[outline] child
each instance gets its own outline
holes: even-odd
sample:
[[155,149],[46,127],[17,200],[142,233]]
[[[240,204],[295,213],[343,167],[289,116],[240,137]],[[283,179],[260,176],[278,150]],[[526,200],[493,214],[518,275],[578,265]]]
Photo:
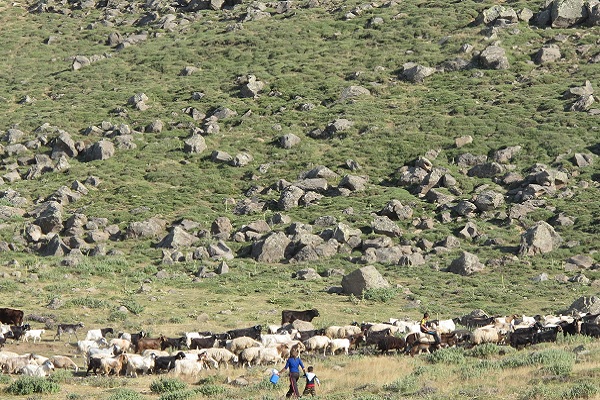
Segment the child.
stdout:
[[306,374],[305,372],[305,376],[307,380],[306,386],[303,393],[303,396],[307,396],[309,394],[313,396],[317,395],[316,394],[315,388],[315,384],[319,386],[320,386],[320,382],[316,375],[316,374],[313,373],[313,366],[308,366]]

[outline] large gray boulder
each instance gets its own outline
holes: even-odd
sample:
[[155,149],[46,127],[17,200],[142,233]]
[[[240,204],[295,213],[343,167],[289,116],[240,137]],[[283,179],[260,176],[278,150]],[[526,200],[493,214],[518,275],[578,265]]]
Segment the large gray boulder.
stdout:
[[189,153],[195,154],[199,154],[208,148],[207,147],[204,137],[198,134],[193,134],[192,136],[184,140],[184,152]]
[[85,161],[104,160],[111,158],[115,153],[115,149],[114,145],[111,141],[107,140],[100,140],[89,147],[85,153]]
[[562,56],[560,49],[556,44],[546,44],[537,52],[534,61],[536,64],[541,65],[551,63],[559,60]]
[[67,247],[58,234],[53,234],[45,247],[42,249],[41,254],[43,256],[63,256],[69,253],[70,251],[69,247]]
[[151,218],[146,221],[137,222],[133,222],[128,225],[126,229],[125,238],[127,239],[150,238],[158,237],[159,235],[163,233],[166,227],[166,221],[158,218]]
[[282,232],[273,232],[262,240],[253,243],[251,254],[254,259],[260,262],[271,263],[277,263],[289,258],[293,251],[293,246],[291,240]]
[[478,194],[474,202],[475,206],[481,211],[485,211],[494,210],[500,207],[504,204],[504,198],[502,194],[491,190],[485,190]]
[[52,150],[51,159],[57,159],[64,155],[68,157],[76,157],[78,154],[74,141],[69,134],[65,131],[60,131],[59,136],[55,138],[53,143]]
[[562,242],[561,236],[555,231],[553,227],[544,221],[540,221],[528,229],[521,236],[521,242],[519,252],[520,255],[534,256],[540,254],[545,254],[557,249]]
[[452,261],[451,265],[449,266],[448,271],[454,273],[464,276],[468,276],[480,271],[484,269],[485,265],[480,262],[477,256],[469,252],[463,251],[460,257]]
[[484,51],[482,51],[479,57],[480,62],[484,68],[490,69],[501,70],[510,68],[509,62],[504,49],[498,46],[492,45],[487,47]]
[[585,0],[554,0],[552,4],[551,14],[552,28],[567,28],[583,22],[588,18],[588,12]]
[[398,237],[402,235],[402,231],[400,227],[396,223],[386,216],[378,216],[371,222],[371,227],[374,233],[378,234],[382,234],[391,237]]
[[333,231],[333,238],[340,243],[346,243],[351,240],[352,237],[360,237],[362,233],[360,229],[351,227],[343,223],[339,223]]
[[407,205],[403,205],[399,200],[395,200],[395,199],[388,202],[384,208],[379,212],[380,215],[385,216],[393,220],[406,220],[412,218],[413,212],[412,208]]
[[368,96],[371,94],[369,90],[368,89],[361,86],[350,86],[342,90],[342,92],[340,98],[341,101],[355,98],[363,96]]
[[29,215],[35,218],[34,223],[39,226],[44,234],[62,231],[63,227],[62,220],[63,208],[61,204],[55,201],[49,201],[41,204],[33,210],[29,212]]
[[387,288],[391,287],[389,283],[379,272],[374,266],[366,266],[356,270],[344,276],[341,283],[344,293],[349,295],[352,294],[355,296],[361,296],[365,290],[374,289]]
[[158,248],[173,248],[190,247],[200,239],[195,236],[190,234],[180,227],[177,226],[173,228],[171,232],[164,237],[156,246]]
[[433,75],[436,71],[436,69],[431,67],[426,67],[412,62],[408,62],[403,65],[403,70],[402,74],[403,78],[411,82],[416,83],[422,83],[426,77]]
[[574,301],[567,311],[568,314],[575,313],[585,313],[596,314],[600,313],[600,298],[596,296],[591,296],[589,297],[583,296]]
[[278,209],[285,211],[297,207],[300,199],[304,195],[304,191],[298,187],[293,185],[290,185],[283,190],[280,197],[278,201]]
[[222,216],[215,219],[211,225],[211,234],[215,237],[223,239],[228,239],[233,229],[231,222],[228,217]]

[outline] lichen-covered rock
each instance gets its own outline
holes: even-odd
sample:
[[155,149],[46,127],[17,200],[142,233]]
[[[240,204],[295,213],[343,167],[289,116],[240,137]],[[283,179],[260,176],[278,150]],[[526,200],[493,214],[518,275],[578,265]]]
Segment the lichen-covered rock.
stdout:
[[529,228],[526,232],[521,235],[521,242],[519,252],[520,255],[534,256],[540,254],[545,254],[557,249],[562,242],[561,236],[555,231],[553,227],[544,221],[540,221],[533,226]]
[[356,270],[344,276],[341,283],[345,294],[357,296],[361,296],[365,290],[373,289],[388,288],[390,287],[390,285],[374,266],[366,266]]

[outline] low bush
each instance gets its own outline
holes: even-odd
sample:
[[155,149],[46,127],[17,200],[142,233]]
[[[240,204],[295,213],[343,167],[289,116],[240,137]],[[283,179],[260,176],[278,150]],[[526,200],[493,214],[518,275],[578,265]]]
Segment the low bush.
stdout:
[[15,395],[29,395],[34,393],[49,394],[60,392],[60,386],[55,382],[50,381],[45,378],[24,376],[18,379],[7,386],[5,390],[7,393]]
[[145,398],[139,393],[131,389],[121,388],[114,390],[114,392],[106,399],[109,400],[141,400]]
[[162,378],[153,381],[150,385],[150,390],[154,393],[160,394],[161,393],[172,392],[181,390],[185,389],[187,385],[183,382],[179,380],[171,378]]
[[209,385],[204,385],[196,389],[195,391],[205,396],[215,396],[226,393],[226,388],[220,385],[208,384]]
[[194,390],[176,390],[178,391],[167,392],[162,394],[158,399],[159,400],[185,400],[189,399],[196,398],[198,393]]
[[405,395],[413,393],[418,389],[418,383],[417,379],[413,376],[408,376],[404,377],[397,380],[388,385],[384,385],[384,390],[401,394]]
[[584,383],[579,383],[574,385],[563,393],[561,397],[564,399],[584,399],[591,398],[595,396],[600,392],[597,386],[591,383],[587,382],[582,382]]
[[459,348],[446,348],[434,352],[430,354],[427,354],[426,359],[428,362],[436,364],[436,363],[455,364],[461,364],[465,362],[465,358],[463,350]]
[[363,292],[363,297],[364,299],[377,302],[386,303],[391,300],[396,299],[398,295],[398,290],[394,288],[371,288],[373,289],[368,289]]

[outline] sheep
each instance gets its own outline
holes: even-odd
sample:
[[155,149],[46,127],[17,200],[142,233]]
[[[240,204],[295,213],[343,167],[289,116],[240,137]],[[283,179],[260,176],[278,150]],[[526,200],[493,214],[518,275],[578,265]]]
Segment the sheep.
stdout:
[[98,348],[102,346],[108,346],[108,342],[103,338],[100,339],[95,341],[89,341],[81,340],[77,342],[77,347],[80,353],[84,354],[88,354],[87,353],[90,348]]
[[330,349],[332,355],[334,355],[336,351],[341,350],[343,350],[346,355],[348,355],[348,351],[350,346],[350,340],[348,339],[332,339],[329,344],[328,348]]
[[206,354],[210,358],[214,359],[218,363],[225,363],[227,370],[230,363],[238,363],[238,358],[235,354],[228,350],[223,348],[207,348],[209,349],[204,349],[198,354]]
[[219,363],[215,359],[205,353],[204,349],[194,349],[184,352],[185,358],[183,359],[189,360],[196,361],[199,355],[203,355],[202,360],[203,367],[206,369],[212,368],[217,369],[219,368]]
[[32,338],[34,343],[35,343],[37,338],[40,343],[41,341],[41,335],[45,333],[45,329],[38,329],[34,330],[30,330],[26,331],[25,332],[22,338],[22,341],[27,342]]
[[338,337],[338,333],[342,327],[338,326],[330,326],[326,328],[325,329],[325,336],[329,337],[331,339],[336,338]]
[[124,339],[114,338],[109,342],[109,346],[116,346],[124,352],[129,351],[131,347],[131,341]]
[[303,342],[307,351],[314,352],[318,350],[323,350],[323,355],[325,355],[326,350],[331,340],[329,337],[325,336],[318,335],[310,338]]
[[30,356],[32,363],[39,365],[41,365],[45,362],[48,361],[48,358],[44,356],[37,354],[31,353],[27,353],[22,356]]
[[240,366],[243,367],[247,364],[248,367],[251,367],[253,363],[260,364],[260,350],[264,347],[251,347],[242,351],[239,356],[238,359]]
[[146,356],[136,355],[128,355],[126,370],[126,376],[137,377],[137,371],[141,369],[142,374],[146,374],[150,371],[154,369],[156,356],[155,354],[151,354]]
[[113,334],[114,334],[113,328],[101,328],[103,329],[98,329],[88,330],[85,340],[97,340],[101,338],[104,338],[108,333]]
[[287,346],[281,344],[274,347],[259,348],[259,363],[262,365],[270,364],[271,363],[276,364],[283,361],[282,353],[287,352]]
[[55,368],[61,369],[68,369],[73,366],[76,374],[78,371],[78,367],[71,358],[64,356],[56,355],[52,357],[51,356],[50,360],[53,364]]
[[341,328],[339,332],[340,338],[348,338],[349,336],[356,335],[362,333],[360,327],[353,325],[346,325]]
[[262,343],[259,342],[249,337],[244,336],[235,338],[226,344],[226,349],[239,356],[242,351],[250,347],[263,347]]
[[385,329],[390,329],[390,333],[393,335],[400,333],[400,327],[393,325],[382,323],[377,323],[379,324],[374,324],[369,327],[368,332],[368,333],[372,333],[387,330]]
[[268,325],[267,328],[268,333],[271,334],[276,334],[282,327],[283,326],[277,325]]
[[271,345],[277,344],[288,343],[297,338],[297,331],[293,333],[279,334],[269,334],[261,336],[261,341],[264,347],[267,347]]
[[155,349],[146,349],[140,354],[143,356],[147,356],[151,354],[153,354],[157,356],[157,357],[168,356],[171,354],[169,352]]
[[7,358],[5,362],[3,367],[5,372],[13,374],[19,371],[23,367],[29,364],[33,364],[39,366],[35,362],[31,354],[27,354],[20,356],[18,355],[14,357]]
[[51,361],[47,360],[42,365],[38,365],[30,364],[25,366],[20,369],[20,373],[26,376],[39,377],[45,377],[49,375],[52,370],[53,372],[55,367]]
[[203,368],[205,359],[206,357],[206,353],[196,355],[196,360],[181,359],[175,361],[175,366],[173,370],[173,375],[182,376],[197,376]]
[[14,357],[18,357],[20,355],[16,353],[9,351],[0,351],[0,370],[4,368],[3,367],[5,364],[7,359]]
[[492,327],[482,327],[474,330],[473,333],[472,340],[475,345],[486,343],[499,343],[501,339],[501,335],[499,334],[498,330]]
[[436,328],[439,334],[446,333],[450,333],[456,330],[456,326],[455,322],[451,319],[446,319],[448,320],[441,320],[437,321]]

